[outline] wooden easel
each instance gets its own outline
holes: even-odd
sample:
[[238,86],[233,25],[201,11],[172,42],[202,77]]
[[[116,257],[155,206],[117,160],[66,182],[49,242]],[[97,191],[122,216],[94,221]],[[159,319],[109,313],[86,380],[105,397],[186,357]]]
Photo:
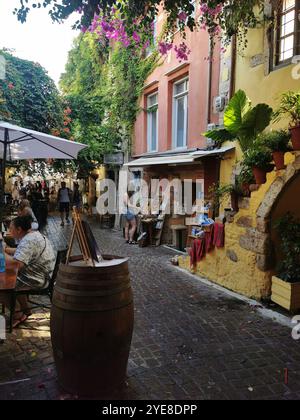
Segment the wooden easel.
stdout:
[[81,216],[77,209],[74,208],[72,215],[74,221],[74,225],[71,237],[68,251],[66,259],[66,264],[69,264],[74,243],[74,242],[76,236],[81,252],[82,256],[87,265],[91,265],[95,268],[95,262],[92,257],[91,253],[86,236],[82,223]]

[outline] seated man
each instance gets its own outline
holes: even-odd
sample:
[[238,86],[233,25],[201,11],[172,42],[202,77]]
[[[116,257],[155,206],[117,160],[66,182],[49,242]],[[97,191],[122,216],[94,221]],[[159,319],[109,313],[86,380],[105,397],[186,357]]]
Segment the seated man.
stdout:
[[[31,230],[32,219],[30,216],[16,217],[11,223],[10,228],[10,232],[14,239],[18,241],[18,245],[15,250],[7,249],[6,255],[6,259],[12,259],[17,262],[19,271],[16,289],[36,289],[45,287],[54,270],[55,262],[55,254],[49,241],[40,232]],[[30,314],[30,310],[28,306],[27,297],[24,295],[18,297],[14,327],[25,321]]]

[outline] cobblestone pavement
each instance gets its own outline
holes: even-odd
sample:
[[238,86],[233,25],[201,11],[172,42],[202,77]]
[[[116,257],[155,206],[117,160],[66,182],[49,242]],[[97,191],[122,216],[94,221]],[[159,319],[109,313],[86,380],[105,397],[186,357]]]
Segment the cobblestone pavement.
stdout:
[[[129,256],[136,311],[135,330],[128,372],[128,384],[122,399],[300,399],[300,343],[291,339],[291,330],[261,316],[250,306],[202,283],[172,266],[169,261],[174,252],[162,248],[140,248],[124,244],[119,233],[94,228],[94,233],[104,252],[118,255]],[[26,325],[15,331],[0,347],[0,399],[70,399],[74,397],[63,394],[57,384],[51,349],[49,329],[49,312],[38,310]],[[56,249],[62,247],[70,233],[71,227],[61,228],[57,219],[51,218],[47,231]],[[287,368],[289,373],[289,382],[285,383],[284,373]],[[22,381],[13,385],[4,384],[11,381]]]

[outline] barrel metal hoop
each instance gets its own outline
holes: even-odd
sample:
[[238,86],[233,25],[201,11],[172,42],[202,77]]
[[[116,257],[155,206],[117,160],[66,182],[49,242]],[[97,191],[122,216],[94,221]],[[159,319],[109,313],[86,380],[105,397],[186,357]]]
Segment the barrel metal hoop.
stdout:
[[113,278],[106,279],[100,278],[102,279],[95,279],[94,281],[84,280],[86,279],[81,280],[69,279],[65,277],[59,277],[56,283],[57,284],[77,285],[82,286],[87,286],[102,285],[108,282],[111,284],[117,283],[124,282],[124,280],[130,281],[130,279],[129,274],[125,276],[113,276]]
[[65,303],[60,301],[56,301],[56,299],[53,300],[53,306],[55,306],[60,309],[66,310],[69,312],[107,312],[122,309],[127,307],[133,304],[133,299],[132,296],[129,300],[125,301],[124,302],[121,306],[113,306],[112,304],[110,308],[104,306],[106,305],[94,305],[90,306],[87,308],[83,308],[82,305],[77,305],[73,303],[71,304]]
[[119,288],[112,289],[105,291],[81,291],[69,289],[62,288],[59,286],[55,286],[54,292],[55,294],[55,291],[63,295],[67,296],[88,297],[93,297],[110,296],[129,290],[131,287],[130,283],[127,283],[127,284]]

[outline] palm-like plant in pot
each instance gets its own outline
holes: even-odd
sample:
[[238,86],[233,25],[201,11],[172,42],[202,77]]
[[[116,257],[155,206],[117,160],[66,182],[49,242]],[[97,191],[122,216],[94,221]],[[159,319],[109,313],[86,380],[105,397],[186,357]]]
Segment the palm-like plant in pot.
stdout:
[[266,133],[264,133],[258,137],[258,143],[268,148],[272,153],[273,159],[275,163],[277,170],[281,170],[285,168],[284,157],[286,152],[291,150],[289,143],[291,139],[291,135],[289,131],[285,130],[280,130],[278,131],[273,131]]
[[253,146],[253,144],[258,135],[264,131],[269,125],[271,121],[273,110],[266,104],[262,103],[253,107],[251,101],[243,90],[238,90],[229,102],[224,113],[224,128],[212,130],[203,134],[214,141],[219,145],[226,141],[238,141],[242,150],[244,153]]
[[279,108],[274,114],[274,119],[276,122],[289,115],[290,120],[290,124],[291,138],[294,150],[300,150],[300,92],[295,92],[289,91],[282,94]]
[[257,146],[245,152],[244,161],[245,166],[252,169],[255,178],[256,184],[260,185],[266,183],[266,176],[269,167],[272,160],[272,154],[267,148],[260,145],[255,145]]

